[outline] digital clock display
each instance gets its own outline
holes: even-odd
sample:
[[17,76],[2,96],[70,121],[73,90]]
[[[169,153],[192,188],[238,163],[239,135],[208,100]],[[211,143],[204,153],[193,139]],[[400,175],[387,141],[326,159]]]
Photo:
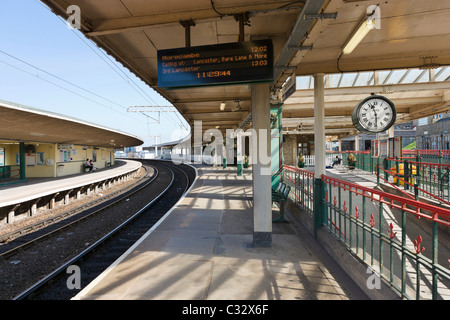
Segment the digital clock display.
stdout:
[[158,86],[165,88],[173,88],[228,84],[250,83],[257,82],[268,82],[273,81],[273,45],[271,40],[257,40],[252,41],[203,46],[178,48],[176,49],[158,50],[157,56],[158,62]]

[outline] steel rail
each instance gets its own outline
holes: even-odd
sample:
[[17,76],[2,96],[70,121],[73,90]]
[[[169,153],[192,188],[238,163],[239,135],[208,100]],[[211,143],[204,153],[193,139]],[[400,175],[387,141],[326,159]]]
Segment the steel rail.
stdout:
[[79,254],[68,261],[48,275],[21,293],[13,298],[13,300],[21,300],[25,299],[42,288],[54,279],[66,271],[69,266],[74,264],[81,259],[94,251],[95,249],[103,244],[113,237],[113,236],[150,207],[164,195],[165,195],[172,186],[174,182],[175,178],[175,174],[170,168],[166,167],[171,173],[172,177],[170,182],[168,186],[158,195],[124,222],[90,246],[83,251]]
[[[84,211],[111,200],[115,197],[119,197],[123,195],[130,190],[139,186],[142,180],[148,177],[149,173],[147,169],[143,167],[146,171],[146,174],[141,177],[134,183],[118,190],[101,198],[81,205],[75,208],[68,211],[63,212],[52,217],[19,229],[5,234],[0,236],[0,243],[4,243],[10,241],[46,226],[83,212]],[[155,170],[154,177],[156,178],[157,174],[157,170],[151,166],[148,166]],[[0,253],[0,258],[2,255]]]
[[[131,188],[132,189],[135,188],[129,192],[126,191],[122,193],[115,198],[106,200],[111,202],[92,212],[79,218],[51,231],[29,241],[23,243],[7,251],[0,253],[0,257],[7,258],[13,255],[20,250],[24,249],[34,244],[39,241],[43,240],[51,236],[69,228],[109,208],[128,197],[136,193],[150,185],[158,176],[158,171],[154,167],[155,173],[151,180],[148,181],[144,184],[137,187],[135,183]],[[70,216],[74,216],[77,214],[81,214],[85,211],[77,211]],[[95,204],[87,209],[95,207],[95,205],[102,205],[96,202]],[[66,216],[61,219],[67,218],[69,216]],[[122,188],[125,189],[130,189],[130,188]],[[47,220],[53,220],[51,218]]]

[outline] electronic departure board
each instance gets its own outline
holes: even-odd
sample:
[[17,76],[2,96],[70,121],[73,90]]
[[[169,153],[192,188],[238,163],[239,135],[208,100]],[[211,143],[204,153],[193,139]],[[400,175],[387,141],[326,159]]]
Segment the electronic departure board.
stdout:
[[271,40],[257,40],[251,41],[192,47],[187,47],[174,49],[158,50],[157,56],[158,62],[158,86],[165,88],[173,88],[242,83],[265,82],[273,81],[273,45]]

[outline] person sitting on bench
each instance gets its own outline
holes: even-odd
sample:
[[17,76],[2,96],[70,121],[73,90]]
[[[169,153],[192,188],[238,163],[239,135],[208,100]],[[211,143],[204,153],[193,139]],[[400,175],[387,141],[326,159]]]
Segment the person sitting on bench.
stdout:
[[85,165],[85,167],[89,169],[89,172],[92,172],[94,167],[92,162],[87,159]]
[[336,158],[333,162],[333,167],[336,165],[340,165],[341,161],[337,155]]

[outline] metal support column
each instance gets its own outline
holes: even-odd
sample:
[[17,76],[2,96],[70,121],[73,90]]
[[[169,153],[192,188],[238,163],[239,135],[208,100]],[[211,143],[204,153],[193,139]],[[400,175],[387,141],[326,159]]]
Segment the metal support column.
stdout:
[[203,146],[202,144],[203,140],[202,125],[202,121],[194,121],[193,138],[194,136],[193,145],[193,159],[187,159],[193,161],[197,164],[201,164],[202,162]]
[[270,88],[268,84],[253,84],[251,89],[252,93],[252,125],[257,137],[253,137],[253,142],[256,146],[257,154],[254,154],[253,165],[253,206],[254,222],[253,245],[256,247],[271,247],[272,243],[272,218],[271,185],[270,126]]
[[325,162],[325,153],[326,149],[325,136],[325,119],[324,96],[324,74],[318,74],[314,76],[314,128],[315,170],[315,178],[317,179],[321,178],[321,174],[325,174],[326,163]]
[[20,180],[24,181],[26,178],[26,167],[25,148],[25,144],[24,142],[20,142],[19,147],[20,166]]
[[325,141],[325,118],[324,95],[324,74],[316,74],[314,77],[314,133],[315,155],[315,171],[314,194],[314,235],[326,220],[323,200],[325,193],[325,186],[321,177],[325,172],[326,165],[325,158],[325,151],[326,146]]
[[243,174],[243,151],[245,148],[245,146],[243,144],[244,142],[242,134],[242,129],[237,129],[236,134],[237,157],[237,176],[242,176]]
[[359,134],[357,135],[355,135],[354,150],[355,151],[359,151],[360,147],[360,145],[359,138],[360,138]]

